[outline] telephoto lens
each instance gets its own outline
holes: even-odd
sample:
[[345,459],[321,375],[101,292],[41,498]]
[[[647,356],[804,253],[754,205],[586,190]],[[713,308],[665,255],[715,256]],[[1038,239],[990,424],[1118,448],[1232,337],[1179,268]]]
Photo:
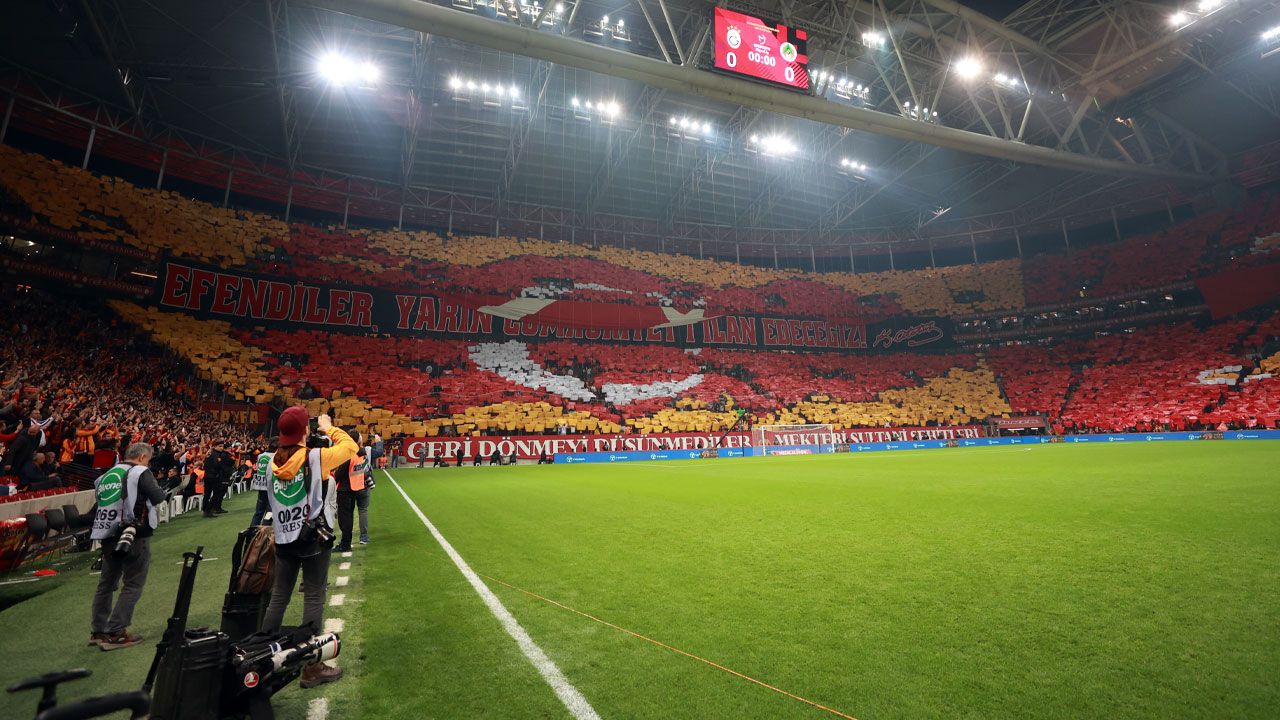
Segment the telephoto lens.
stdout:
[[126,555],[130,553],[134,544],[137,532],[137,528],[133,526],[129,526],[124,529],[116,543],[114,553],[121,555]]

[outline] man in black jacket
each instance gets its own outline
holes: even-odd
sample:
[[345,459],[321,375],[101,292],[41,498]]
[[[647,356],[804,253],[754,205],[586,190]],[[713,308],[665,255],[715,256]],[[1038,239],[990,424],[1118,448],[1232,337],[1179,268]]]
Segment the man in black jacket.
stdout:
[[209,518],[226,512],[221,505],[235,465],[235,461],[225,449],[223,440],[218,438],[215,442],[214,448],[205,459],[204,498],[203,503],[204,517]]

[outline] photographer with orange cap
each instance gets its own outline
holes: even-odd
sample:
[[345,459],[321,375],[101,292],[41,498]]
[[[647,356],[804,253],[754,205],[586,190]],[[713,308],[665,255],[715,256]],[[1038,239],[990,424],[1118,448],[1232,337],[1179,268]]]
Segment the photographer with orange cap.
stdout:
[[[329,447],[310,447],[307,441],[309,418],[306,408],[295,406],[286,409],[278,419],[279,442],[269,468],[268,488],[276,548],[272,594],[261,625],[264,631],[277,631],[280,627],[300,571],[303,578],[304,603],[302,621],[319,633],[322,629],[327,578],[334,536],[336,488],[329,476],[335,469],[348,463],[360,449],[346,432],[334,426],[328,414],[317,417],[317,431],[326,436]],[[307,688],[341,679],[342,669],[321,663],[313,663],[304,669],[300,685]]]

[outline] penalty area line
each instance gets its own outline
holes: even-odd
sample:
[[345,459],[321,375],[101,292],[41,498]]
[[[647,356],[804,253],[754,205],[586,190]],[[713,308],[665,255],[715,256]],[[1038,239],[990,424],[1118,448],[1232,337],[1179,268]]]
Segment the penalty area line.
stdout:
[[384,468],[384,473],[430,533],[454,563],[504,629],[517,643],[525,657],[531,662],[564,705],[577,720],[600,720],[599,715],[576,687],[571,684],[551,658],[538,646],[500,600],[436,528],[390,473]]

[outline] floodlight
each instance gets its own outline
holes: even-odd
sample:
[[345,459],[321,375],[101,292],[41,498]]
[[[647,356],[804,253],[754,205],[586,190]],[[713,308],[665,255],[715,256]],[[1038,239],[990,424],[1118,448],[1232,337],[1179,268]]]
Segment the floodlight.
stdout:
[[757,135],[754,135],[750,136],[750,142],[753,144],[758,144],[759,142],[759,138]]
[[588,100],[588,101],[585,102],[585,108],[589,110],[592,109],[592,102]]
[[670,120],[670,124],[674,126],[678,124],[679,120],[676,116],[671,116]]
[[320,75],[330,83],[336,86],[343,86],[352,79],[352,68],[350,62],[337,53],[330,52],[324,54],[319,60],[317,68]]
[[1266,31],[1262,34],[1262,39],[1265,41],[1280,38],[1280,25],[1279,25]]
[[495,91],[497,95],[501,97],[505,94],[505,87],[499,84],[495,86]]
[[1197,6],[1201,13],[1206,13],[1217,9],[1224,4],[1224,0],[1200,0]]
[[578,99],[575,95],[571,100],[571,105],[574,107],[579,107],[580,103],[579,98]]
[[486,93],[490,92],[491,88],[489,84],[487,82],[483,82],[481,86],[482,91]]
[[1187,13],[1179,11],[1170,16],[1170,23],[1176,27],[1180,27],[1185,24],[1188,18]]
[[617,27],[621,28],[626,26],[625,25],[625,20],[626,19],[622,18],[618,20]]
[[876,31],[871,31],[862,33],[862,37],[864,44],[875,47],[879,47],[883,45],[885,41],[885,37],[883,33]]
[[509,89],[509,93],[512,98],[516,98],[519,97],[519,91],[517,87],[513,85]]
[[954,69],[959,76],[964,79],[971,79],[982,73],[983,65],[980,59],[974,56],[968,56],[961,59],[954,64]]
[[371,61],[364,61],[361,65],[361,77],[366,83],[375,84],[381,79],[381,69]]
[[701,127],[703,134],[709,134],[711,131],[711,126],[709,122],[704,121]]
[[606,109],[609,114],[615,116],[619,114],[620,108],[619,104],[615,101],[609,103]]
[[477,89],[477,84],[473,81],[469,80],[466,84],[467,90],[473,91]]
[[602,15],[601,23],[604,24],[608,24],[609,20],[609,16],[608,15],[604,15],[603,17]]
[[449,84],[450,88],[455,90],[459,89],[463,87],[463,81],[456,76],[454,76],[449,79]]
[[563,3],[557,3],[555,7],[555,11],[558,15],[564,11],[565,7]]

